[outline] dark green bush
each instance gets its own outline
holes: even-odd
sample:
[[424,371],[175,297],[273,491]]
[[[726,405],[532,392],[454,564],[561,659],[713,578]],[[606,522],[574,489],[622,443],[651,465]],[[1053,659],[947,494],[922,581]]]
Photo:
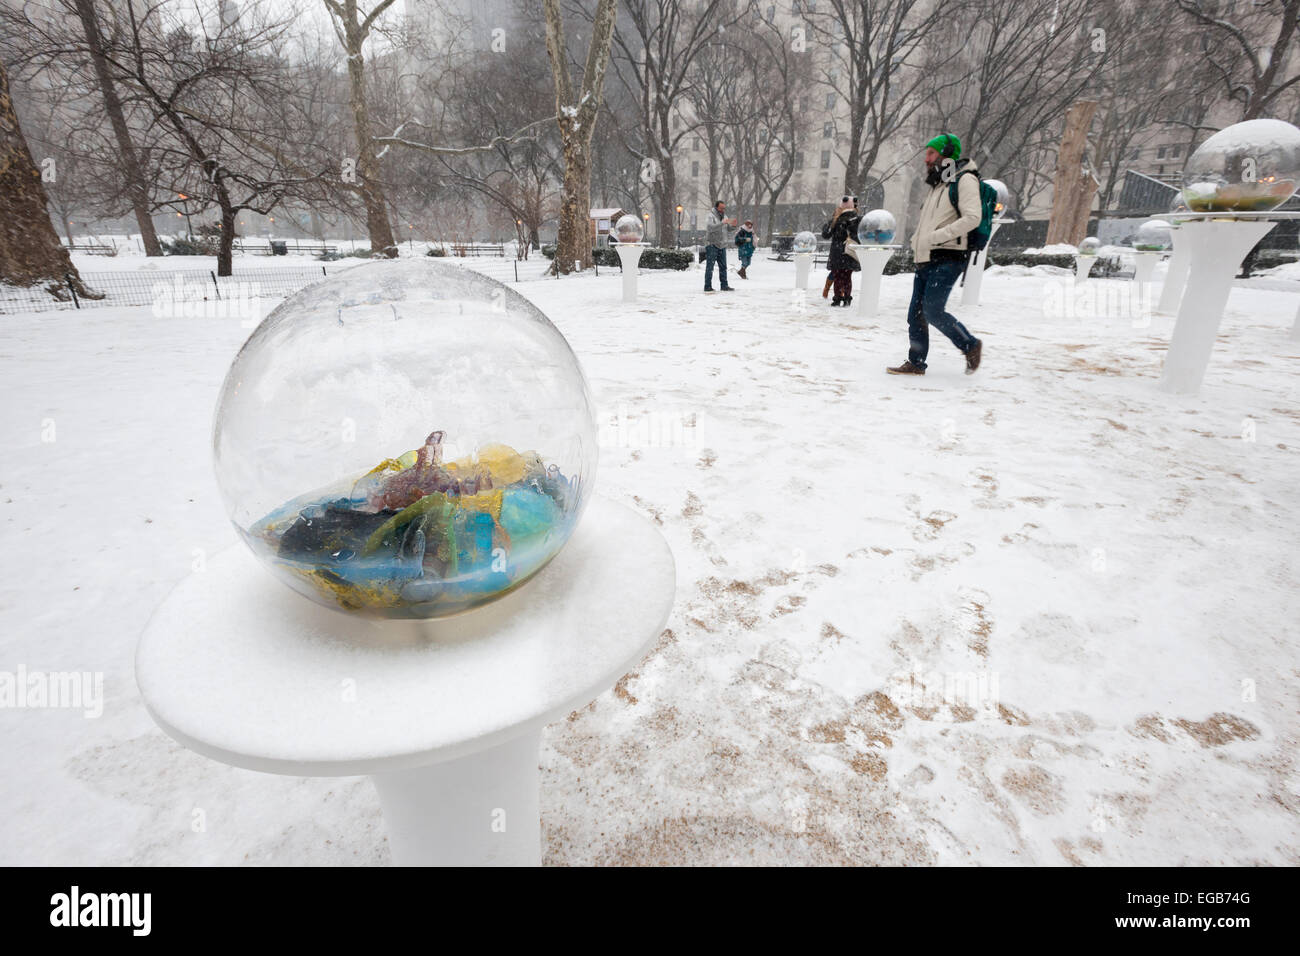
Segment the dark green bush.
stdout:
[[196,237],[192,239],[180,237],[170,241],[166,240],[160,240],[160,244],[165,255],[190,256],[214,256],[218,254],[219,243],[216,238],[202,237]]

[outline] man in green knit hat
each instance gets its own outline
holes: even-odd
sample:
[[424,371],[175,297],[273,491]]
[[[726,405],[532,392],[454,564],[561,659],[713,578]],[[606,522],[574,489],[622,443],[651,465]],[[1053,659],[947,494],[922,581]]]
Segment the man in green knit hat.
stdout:
[[[911,241],[915,266],[913,294],[908,312],[909,358],[902,365],[886,369],[891,374],[924,375],[929,346],[929,326],[933,326],[945,335],[965,356],[966,374],[972,374],[980,365],[982,344],[959,320],[945,310],[952,289],[965,270],[969,252],[968,233],[981,223],[980,177],[974,161],[961,158],[962,145],[957,136],[945,132],[930,139],[925,148],[926,182],[930,188],[922,203]],[[957,198],[954,206],[949,187],[955,181],[957,185]]]

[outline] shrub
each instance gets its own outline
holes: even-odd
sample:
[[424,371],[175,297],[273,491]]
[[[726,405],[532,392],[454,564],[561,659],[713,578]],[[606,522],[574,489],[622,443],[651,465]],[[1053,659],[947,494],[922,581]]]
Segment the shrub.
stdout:
[[425,255],[429,257],[446,257],[448,254],[445,246],[440,245],[438,246],[429,248]]
[[173,240],[159,240],[164,254],[182,256],[214,256],[218,255],[219,242],[214,238],[196,236],[193,240],[179,237]]

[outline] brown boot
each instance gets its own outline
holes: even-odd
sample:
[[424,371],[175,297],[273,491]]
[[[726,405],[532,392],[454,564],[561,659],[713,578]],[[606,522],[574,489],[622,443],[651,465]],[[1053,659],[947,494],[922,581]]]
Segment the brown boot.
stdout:
[[887,372],[891,374],[902,375],[924,375],[926,370],[914,366],[909,360],[897,367],[887,367]]
[[828,297],[833,284],[833,277],[828,276],[825,282],[822,294],[823,299]]
[[977,341],[975,345],[965,353],[966,357],[966,366],[965,373],[968,375],[972,374],[979,368],[982,355],[982,341]]
[[743,279],[747,279],[746,271],[746,267],[742,266],[738,272],[739,277]]

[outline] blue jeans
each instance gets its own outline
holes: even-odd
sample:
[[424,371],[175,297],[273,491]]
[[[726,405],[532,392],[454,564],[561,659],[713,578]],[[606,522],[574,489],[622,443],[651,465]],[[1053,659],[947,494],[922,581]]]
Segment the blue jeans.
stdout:
[[712,279],[715,262],[718,264],[720,287],[724,290],[728,289],[726,255],[726,249],[713,245],[707,245],[705,249],[706,262],[704,284],[705,291],[712,291]]
[[746,245],[742,247],[738,247],[737,253],[737,257],[742,267],[747,268],[751,261],[754,250],[752,245]]
[[963,354],[979,342],[956,317],[945,311],[946,303],[953,287],[963,272],[964,264],[962,260],[944,258],[917,265],[914,280],[913,293],[908,313],[909,341],[909,360],[916,368],[925,369],[929,346],[928,326],[932,325],[949,338]]

